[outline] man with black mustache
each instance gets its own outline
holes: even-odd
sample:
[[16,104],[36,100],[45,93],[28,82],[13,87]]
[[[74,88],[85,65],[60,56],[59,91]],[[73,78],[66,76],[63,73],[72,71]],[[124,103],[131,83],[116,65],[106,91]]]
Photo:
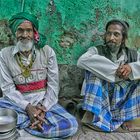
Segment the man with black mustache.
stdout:
[[[140,68],[140,54],[135,50],[129,49],[131,48],[126,47],[126,40],[128,36],[128,32],[129,24],[125,21],[114,19],[108,22],[106,26],[106,30],[104,38],[104,44],[94,47],[89,48],[89,50],[79,58],[77,65],[81,68],[86,70],[84,82],[83,83],[82,94],[84,97],[83,109],[87,111],[82,121],[87,124],[88,124],[94,128],[96,127],[96,130],[110,132],[115,131],[119,128],[126,128],[130,131],[136,131],[132,120],[135,120],[140,117],[140,80],[139,82],[140,74],[139,70]],[[137,131],[139,131],[140,127],[137,127]],[[85,118],[88,117],[88,120]]]

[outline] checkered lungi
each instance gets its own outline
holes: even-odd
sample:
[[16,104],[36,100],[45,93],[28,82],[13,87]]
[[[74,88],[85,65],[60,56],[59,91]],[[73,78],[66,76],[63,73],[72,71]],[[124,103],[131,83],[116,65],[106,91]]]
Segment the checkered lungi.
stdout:
[[128,80],[115,83],[110,83],[104,80],[102,80],[97,77],[93,74],[88,71],[86,71],[85,78],[85,83],[84,87],[85,87],[83,92],[84,94],[84,98],[83,109],[92,112],[94,115],[92,123],[93,125],[97,126],[103,130],[106,131],[110,132],[115,130],[125,121],[132,120],[136,118],[140,117],[140,80],[132,81]]
[[70,136],[71,136],[76,133],[77,129],[78,129],[78,125],[76,119],[63,108],[58,104],[54,105],[50,110],[46,112],[45,117],[46,121],[47,122],[43,123],[43,128],[44,128],[43,132],[42,132],[29,128],[30,122],[29,118],[24,110],[18,107],[16,104],[12,103],[7,99],[1,98],[0,101],[0,107],[5,108],[7,108],[12,109],[16,111],[18,115],[17,124],[17,128],[20,129],[24,129],[31,134],[36,136],[48,138],[64,138]]

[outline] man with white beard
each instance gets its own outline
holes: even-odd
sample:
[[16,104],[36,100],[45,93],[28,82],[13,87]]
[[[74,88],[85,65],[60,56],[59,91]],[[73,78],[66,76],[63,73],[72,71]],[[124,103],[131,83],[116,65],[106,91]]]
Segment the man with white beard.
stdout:
[[59,81],[58,68],[57,63],[56,56],[52,48],[45,44],[45,37],[38,33],[38,22],[37,17],[31,14],[25,12],[21,12],[11,17],[9,21],[9,25],[13,34],[15,38],[16,45],[14,46],[7,47],[1,50],[0,61],[0,85],[3,93],[3,97],[0,101],[0,107],[13,109],[17,112],[18,116],[17,128],[24,128],[25,130],[33,135],[49,138],[64,138],[72,135],[76,133],[78,126],[76,119],[57,103],[58,99],[59,87]]
[[129,49],[131,48],[126,47],[126,41],[128,34],[129,23],[118,19],[114,19],[109,21],[106,26],[106,30],[104,38],[104,43],[105,44],[89,48],[89,50],[79,58],[77,65],[81,68],[86,70],[85,77],[83,84],[82,90],[82,94],[84,97],[83,108],[86,112],[82,120],[83,123],[98,131],[112,132],[113,131],[123,131],[127,132],[132,131],[140,131],[140,98],[140,71],[139,73],[140,67],[140,54],[135,50]]

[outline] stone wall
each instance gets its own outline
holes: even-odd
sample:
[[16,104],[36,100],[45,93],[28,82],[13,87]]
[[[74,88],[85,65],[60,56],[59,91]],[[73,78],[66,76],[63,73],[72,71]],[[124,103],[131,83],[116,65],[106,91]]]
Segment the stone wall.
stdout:
[[[104,27],[108,20],[113,19],[111,18],[116,18],[128,21],[130,25],[129,38],[127,45],[130,47],[134,47],[139,48],[140,40],[140,18],[139,14],[140,8],[140,4],[139,0],[81,0],[0,0],[0,20],[7,20],[14,14],[18,12],[24,11],[35,14],[39,20],[39,31],[47,37],[47,44],[51,46],[56,51],[57,59],[59,64],[68,64],[72,65],[77,63],[77,59],[91,46],[99,44],[103,42]],[[10,37],[5,35],[3,30],[0,26],[0,46],[4,46],[9,38]]]
[[80,96],[81,89],[84,76],[84,71],[76,66],[77,65],[59,65],[60,79],[60,91],[59,96],[69,97],[76,96]]

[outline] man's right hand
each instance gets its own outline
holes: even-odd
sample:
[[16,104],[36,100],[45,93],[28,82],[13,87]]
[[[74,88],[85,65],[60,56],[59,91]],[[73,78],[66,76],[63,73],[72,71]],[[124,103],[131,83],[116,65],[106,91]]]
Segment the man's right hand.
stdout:
[[35,115],[37,111],[36,107],[31,105],[30,103],[29,103],[26,108],[25,110],[27,113],[30,119],[31,123],[35,122],[36,120]]
[[42,130],[43,130],[42,124],[43,124],[44,121],[45,123],[45,118],[44,120],[46,110],[44,106],[39,105],[35,106],[33,106],[30,104],[28,104],[26,108],[26,111],[30,119],[31,123],[31,128],[33,129],[37,129],[41,131]]
[[124,79],[124,80],[128,79],[129,76],[132,71],[132,70],[129,64],[125,64],[120,66],[119,67],[116,72],[116,75],[120,78]]

